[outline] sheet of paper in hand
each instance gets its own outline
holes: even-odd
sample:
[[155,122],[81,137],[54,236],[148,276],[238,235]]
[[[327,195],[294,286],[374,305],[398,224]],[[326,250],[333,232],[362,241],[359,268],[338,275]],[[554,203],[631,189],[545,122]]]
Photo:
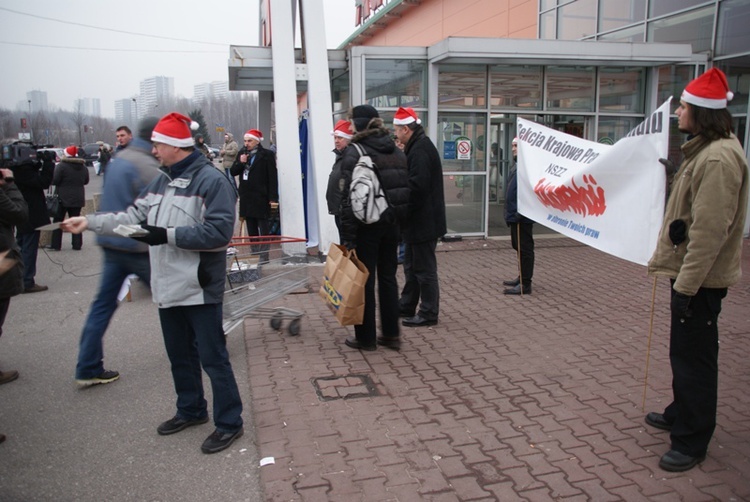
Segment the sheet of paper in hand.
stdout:
[[139,225],[119,225],[113,229],[114,232],[124,237],[139,237],[147,235],[149,233],[148,230],[144,229]]

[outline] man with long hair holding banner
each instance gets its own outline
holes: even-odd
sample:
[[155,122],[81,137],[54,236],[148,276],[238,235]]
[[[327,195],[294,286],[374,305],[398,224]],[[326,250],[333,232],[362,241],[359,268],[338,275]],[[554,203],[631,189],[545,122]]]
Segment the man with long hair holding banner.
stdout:
[[670,359],[673,377],[673,401],[662,413],[650,412],[644,420],[653,427],[670,431],[671,449],[660,458],[659,466],[664,470],[678,472],[689,470],[704,459],[716,424],[718,367],[718,318],[727,289],[738,281],[741,275],[740,260],[748,195],[747,164],[742,147],[732,131],[732,118],[726,103],[732,99],[725,74],[713,68],[687,84],[676,112],[679,130],[688,135],[688,141],[681,147],[685,158],[675,176],[656,249],[649,263],[649,275],[668,276],[671,282],[671,306]]

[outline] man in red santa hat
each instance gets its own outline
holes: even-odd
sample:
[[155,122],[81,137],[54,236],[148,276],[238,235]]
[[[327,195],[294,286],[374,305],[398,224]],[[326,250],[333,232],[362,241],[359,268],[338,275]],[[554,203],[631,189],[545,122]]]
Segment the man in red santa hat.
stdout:
[[119,225],[141,226],[127,235],[149,245],[153,302],[158,305],[160,321],[177,397],[175,416],[156,427],[159,435],[168,435],[208,422],[209,416],[202,381],[201,367],[208,374],[213,393],[213,418],[216,429],[203,443],[201,448],[204,453],[215,453],[225,449],[243,434],[242,403],[226,347],[222,323],[223,298],[226,267],[226,250],[233,234],[235,218],[236,192],[230,181],[195,147],[191,131],[197,129],[197,123],[179,113],[170,113],[157,122],[152,133],[153,155],[161,162],[163,174],[151,181],[127,210],[114,213],[100,213],[66,219],[62,225],[63,230],[80,233],[88,228],[100,234],[117,235],[114,231]]
[[689,136],[681,148],[684,158],[672,184],[657,247],[649,263],[649,275],[669,277],[671,285],[670,361],[672,370],[673,400],[662,413],[652,412],[645,417],[646,423],[656,428],[670,431],[671,449],[660,458],[659,466],[664,470],[678,472],[689,470],[704,459],[716,424],[718,365],[718,318],[727,289],[741,279],[740,258],[748,196],[747,163],[743,149],[732,130],[732,117],[726,105],[733,97],[724,74],[715,67],[688,84],[681,96],[680,104],[676,111],[679,130]]

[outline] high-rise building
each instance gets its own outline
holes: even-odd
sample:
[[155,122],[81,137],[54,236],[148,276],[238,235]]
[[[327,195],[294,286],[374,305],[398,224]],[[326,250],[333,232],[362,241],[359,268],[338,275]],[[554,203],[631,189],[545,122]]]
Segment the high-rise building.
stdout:
[[101,116],[101,102],[99,98],[81,98],[74,100],[73,109],[74,112],[89,116],[94,116],[98,117]]
[[132,128],[136,126],[138,119],[137,106],[138,98],[127,98],[115,101],[115,117],[116,127],[123,125],[127,125]]
[[194,104],[199,104],[203,101],[209,98],[221,98],[226,99],[229,95],[228,81],[212,81],[214,82],[198,84],[194,86],[194,95],[192,100]]
[[174,80],[172,77],[158,76],[154,76],[140,82],[140,95],[137,101],[138,111],[138,116],[143,116],[155,114],[155,110],[160,103],[165,103],[171,100],[174,94]]
[[40,112],[44,112],[48,111],[48,107],[47,92],[39,90],[33,90],[26,93],[27,99],[27,105],[30,101],[30,109],[32,114]]

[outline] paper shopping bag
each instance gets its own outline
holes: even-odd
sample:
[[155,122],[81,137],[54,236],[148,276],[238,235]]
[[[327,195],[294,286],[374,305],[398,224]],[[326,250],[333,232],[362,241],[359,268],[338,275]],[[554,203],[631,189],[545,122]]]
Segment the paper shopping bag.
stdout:
[[365,292],[365,285],[369,276],[369,272],[363,263],[358,259],[354,250],[349,251],[343,246],[334,243],[330,246],[324,270],[323,284],[320,289],[320,294],[341,325],[345,326],[362,324],[364,312]]

